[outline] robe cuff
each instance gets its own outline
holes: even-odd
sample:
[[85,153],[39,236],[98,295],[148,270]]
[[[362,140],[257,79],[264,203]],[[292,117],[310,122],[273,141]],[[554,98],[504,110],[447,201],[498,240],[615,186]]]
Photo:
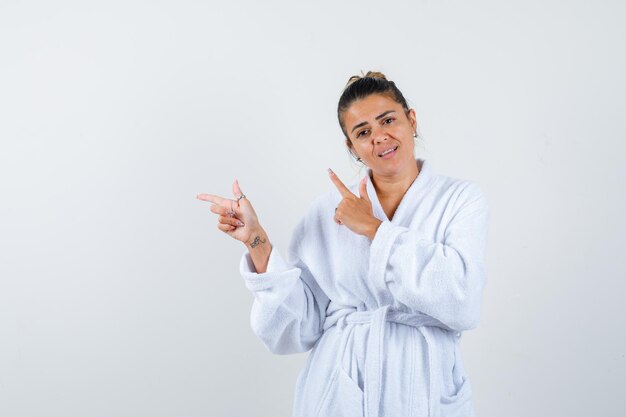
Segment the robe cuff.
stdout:
[[[266,272],[261,273],[257,273],[248,248],[243,254],[240,261],[240,273],[243,277],[249,289],[255,291],[266,289],[275,285],[277,279],[287,277],[282,273],[296,268],[292,267],[287,263],[274,245],[272,245],[272,249],[269,256]],[[287,274],[288,277],[294,274]]]
[[373,239],[370,246],[369,273],[369,280],[372,282],[379,293],[385,293],[388,291],[385,280],[385,274],[392,247],[398,236],[407,229],[393,224],[389,220],[384,220],[379,226]]

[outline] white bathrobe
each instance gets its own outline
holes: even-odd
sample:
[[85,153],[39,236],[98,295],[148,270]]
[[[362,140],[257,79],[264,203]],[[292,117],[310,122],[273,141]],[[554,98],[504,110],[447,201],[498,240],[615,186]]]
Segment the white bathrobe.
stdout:
[[[342,197],[336,188],[318,197],[295,227],[285,259],[276,247],[272,248],[266,273],[257,274],[247,249],[241,258],[240,272],[254,297],[251,313],[251,327],[269,351],[278,354],[311,351],[296,384],[293,417],[441,417],[474,417],[471,388],[459,349],[459,341],[463,331],[475,328],[479,321],[482,292],[485,282],[485,253],[489,207],[477,183],[436,174],[429,161],[417,158],[420,173],[403,197],[391,220],[384,213],[371,180],[371,168],[367,169],[367,191],[376,217],[382,221],[372,240],[334,222],[333,215]],[[359,197],[358,182],[347,187]]]

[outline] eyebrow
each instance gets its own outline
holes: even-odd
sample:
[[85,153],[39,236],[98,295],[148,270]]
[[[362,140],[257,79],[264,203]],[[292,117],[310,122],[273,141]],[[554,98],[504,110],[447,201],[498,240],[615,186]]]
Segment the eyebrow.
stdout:
[[[375,117],[376,121],[377,120],[381,118],[390,113],[395,112],[394,110],[388,110]],[[351,131],[351,133],[356,129],[367,124],[369,122],[362,122],[356,125],[355,125]]]

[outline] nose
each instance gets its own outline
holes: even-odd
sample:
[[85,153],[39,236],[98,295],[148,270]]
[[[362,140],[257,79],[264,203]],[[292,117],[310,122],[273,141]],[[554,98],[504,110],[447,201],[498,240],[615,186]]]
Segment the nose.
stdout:
[[372,136],[377,144],[385,141],[389,138],[387,134],[383,128],[378,126],[372,129]]
[[387,137],[386,135],[383,135],[377,138],[376,139],[376,143],[379,143],[386,142],[388,138]]

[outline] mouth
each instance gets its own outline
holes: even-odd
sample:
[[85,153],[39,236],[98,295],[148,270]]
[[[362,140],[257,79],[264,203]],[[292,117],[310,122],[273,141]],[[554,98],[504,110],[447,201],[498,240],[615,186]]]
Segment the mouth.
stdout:
[[397,146],[389,148],[378,154],[378,156],[382,158],[390,157],[395,153],[399,146],[398,144]]

